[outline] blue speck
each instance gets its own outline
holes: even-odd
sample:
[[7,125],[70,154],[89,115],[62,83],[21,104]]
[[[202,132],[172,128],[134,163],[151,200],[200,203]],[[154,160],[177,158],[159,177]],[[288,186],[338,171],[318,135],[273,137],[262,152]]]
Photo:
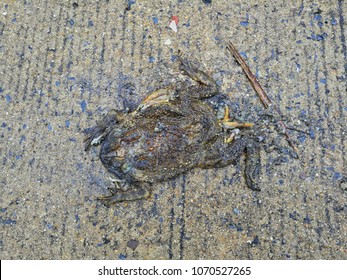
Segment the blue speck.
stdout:
[[248,58],[246,53],[243,51],[239,52],[239,54],[245,59],[247,59]]
[[136,227],[141,227],[143,224],[142,220],[140,223],[139,221],[136,225]]
[[74,26],[74,21],[75,20],[71,19],[69,21],[70,26]]
[[276,59],[277,55],[277,53],[275,49],[272,49],[271,52],[271,59]]
[[20,155],[16,155],[15,159],[16,157],[16,160],[18,160],[22,159],[22,156]]
[[125,260],[126,259],[126,255],[122,254],[120,254],[119,257],[120,260]]
[[306,116],[307,115],[307,111],[305,110],[301,110],[300,115],[301,116]]
[[82,100],[80,104],[82,111],[83,112],[87,111],[86,110],[87,104],[85,100]]
[[52,228],[53,230],[53,225],[50,223],[46,223],[46,227],[51,230]]
[[298,139],[300,143],[304,143],[306,139],[306,135],[301,135],[296,138]]
[[152,19],[154,24],[158,24],[158,18],[157,17],[153,17]]
[[13,18],[12,21],[14,24],[16,22],[16,18]]
[[75,221],[77,224],[80,220],[79,216],[78,215],[77,213],[75,216]]
[[26,139],[27,138],[23,135],[22,135],[19,142],[20,146]]
[[289,217],[294,220],[297,220],[298,214],[295,210],[293,213],[289,213]]
[[235,230],[236,228],[236,231],[240,232],[244,230],[242,228],[239,224],[236,224],[230,223],[228,226],[229,229]]
[[239,209],[235,208],[233,210],[234,214],[238,215],[240,213]]
[[160,224],[161,223],[164,221],[163,217],[160,217],[159,220]]
[[5,128],[7,125],[4,121],[1,126],[3,128]]
[[60,81],[56,81],[55,84],[57,87],[60,86],[61,82],[60,84]]
[[344,109],[347,113],[347,107],[344,107]]
[[320,79],[320,83],[325,84],[327,83],[327,79],[323,78],[324,79]]
[[84,47],[85,47],[91,44],[89,41],[85,41],[82,45]]
[[66,128],[69,128],[70,126],[70,121],[68,120],[66,120],[65,123]]
[[[171,61],[173,62],[177,60],[177,56],[173,55],[171,55]],[[347,107],[346,108],[347,110]]]
[[89,20],[88,23],[88,27],[92,27],[94,25],[92,20]]
[[246,13],[246,17],[245,20],[240,22],[240,25],[246,27],[249,25],[249,17],[248,13]]
[[3,88],[1,86],[0,88],[0,93],[4,92],[3,91]]
[[1,224],[10,225],[14,225],[16,224],[16,220],[13,220],[9,218],[5,220],[1,217],[0,218],[0,222]]
[[182,26],[189,27],[190,27],[190,20],[186,21],[188,22],[182,24]]
[[72,137],[68,139],[72,142],[76,142],[76,138]]
[[334,172],[333,177],[332,179],[336,181],[337,180],[338,180],[342,179],[343,175],[342,177],[341,173],[337,172]]
[[334,171],[335,170],[334,167],[330,166],[327,166],[325,169],[329,171]]
[[309,224],[311,221],[311,220],[307,214],[306,216],[303,220],[304,225],[305,224]]
[[307,37],[307,39],[311,39],[317,41],[321,41],[323,40],[328,36],[327,33],[323,32],[325,33],[320,34],[316,34],[312,33],[311,36],[312,37]]
[[[74,81],[77,79],[75,77],[71,76],[67,78],[69,79],[67,80]],[[72,65],[72,62],[71,63]]]
[[252,241],[252,245],[258,245],[260,243],[259,240],[258,236],[255,236],[254,240]]
[[282,185],[284,184],[284,180],[283,179],[279,179],[278,182],[281,186]]
[[136,0],[129,0],[128,2],[128,6],[130,10],[131,8],[131,6],[136,3]]
[[53,129],[50,123],[49,125],[48,123],[48,127],[47,125],[49,131],[52,131]]
[[27,124],[23,124],[22,128],[25,129],[27,128]]
[[331,24],[333,25],[337,25],[337,23],[336,19],[331,19]]
[[298,44],[302,44],[302,40],[297,40],[296,43]]
[[78,170],[81,170],[83,168],[83,164],[81,163],[77,163],[76,166]]
[[319,14],[315,14],[314,19],[314,20],[319,21],[323,20],[322,19],[322,16]]
[[233,224],[229,224],[228,227],[230,229],[237,229],[237,227]]
[[11,102],[12,99],[10,95],[8,94],[5,96],[6,100],[7,103]]
[[[294,96],[294,98],[299,98],[304,94],[300,93],[296,93]],[[304,109],[303,111],[305,111]]]
[[149,62],[152,63],[155,61],[155,58],[151,56],[149,58]]
[[297,70],[298,71],[302,70],[301,69],[301,65],[299,63],[295,62]]
[[98,243],[97,246],[100,247],[104,245],[104,243]]

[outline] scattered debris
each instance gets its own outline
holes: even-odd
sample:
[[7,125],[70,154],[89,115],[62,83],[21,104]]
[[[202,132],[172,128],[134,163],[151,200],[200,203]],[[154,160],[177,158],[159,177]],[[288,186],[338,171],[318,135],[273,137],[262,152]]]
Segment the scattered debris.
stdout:
[[[283,115],[280,110],[269,98],[255,77],[251,71],[242,57],[238,52],[234,45],[230,42],[227,48],[232,54],[240,65],[257,93],[264,107],[267,108],[271,107],[277,115],[281,118],[283,118]],[[287,140],[288,144],[293,148],[295,155],[296,158],[298,158],[297,148],[296,147],[292,141],[289,135],[288,130],[286,126],[282,120],[279,120],[279,123],[282,128]]]
[[178,16],[172,16],[171,21],[169,25],[170,28],[175,32],[177,32],[177,28],[179,20],[178,21]]

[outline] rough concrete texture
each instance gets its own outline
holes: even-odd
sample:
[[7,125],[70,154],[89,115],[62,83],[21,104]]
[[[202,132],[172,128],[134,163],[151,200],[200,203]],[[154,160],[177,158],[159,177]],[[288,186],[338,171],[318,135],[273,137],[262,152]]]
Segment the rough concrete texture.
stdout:
[[[347,2],[342,0],[316,1],[255,0],[245,1],[137,1],[20,1],[0,0],[0,152],[2,160],[0,210],[0,259],[347,259],[347,188],[344,177],[346,173],[346,116],[347,112],[346,79],[347,58],[346,43]],[[220,169],[194,170],[174,180],[154,185],[150,200],[119,204],[108,208],[97,202],[95,198],[106,193],[111,184],[94,147],[89,154],[83,151],[83,130],[94,125],[102,114],[113,108],[132,107],[152,90],[185,78],[179,74],[176,56],[179,48],[186,56],[194,58],[221,84],[222,92],[230,97],[234,107],[247,116],[250,105],[261,108],[259,99],[239,66],[224,47],[231,40],[244,57],[266,91],[295,127],[308,132],[290,131],[299,149],[300,160],[282,156],[283,164],[275,165],[278,154],[262,152],[261,192],[254,192],[246,187],[242,174],[243,160],[237,165]],[[168,27],[172,14],[179,17],[178,33],[174,33]]]

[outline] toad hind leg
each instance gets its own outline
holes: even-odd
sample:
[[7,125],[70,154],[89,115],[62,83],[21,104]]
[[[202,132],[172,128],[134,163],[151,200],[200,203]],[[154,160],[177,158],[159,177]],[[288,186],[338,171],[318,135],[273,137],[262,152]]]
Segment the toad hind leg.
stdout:
[[235,164],[239,160],[243,153],[246,153],[245,166],[244,174],[247,186],[251,189],[255,191],[261,191],[258,185],[260,173],[260,159],[259,148],[253,140],[245,137],[244,138],[234,139],[227,147],[223,149],[223,154],[219,156],[219,161],[215,162],[211,161],[206,167],[212,165],[216,167],[222,167],[226,166],[230,164]]
[[106,196],[98,197],[97,199],[107,205],[115,204],[116,203],[126,201],[131,201],[143,199],[150,197],[151,191],[145,188],[136,188],[124,191],[123,191],[115,189],[110,189],[108,190],[112,193],[110,195]]

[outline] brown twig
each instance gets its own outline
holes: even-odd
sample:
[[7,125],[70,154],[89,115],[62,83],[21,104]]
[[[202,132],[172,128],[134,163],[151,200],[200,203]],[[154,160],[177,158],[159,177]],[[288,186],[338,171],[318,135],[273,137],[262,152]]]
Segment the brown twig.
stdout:
[[[264,107],[267,108],[271,106],[273,106],[274,109],[279,116],[282,117],[283,115],[278,107],[274,105],[261,86],[242,57],[238,52],[234,45],[230,42],[227,48],[231,53],[240,65],[257,93]],[[279,124],[280,124],[286,137],[286,139],[290,146],[293,148],[296,155],[298,157],[297,149],[291,139],[286,126],[282,120],[279,120]]]

